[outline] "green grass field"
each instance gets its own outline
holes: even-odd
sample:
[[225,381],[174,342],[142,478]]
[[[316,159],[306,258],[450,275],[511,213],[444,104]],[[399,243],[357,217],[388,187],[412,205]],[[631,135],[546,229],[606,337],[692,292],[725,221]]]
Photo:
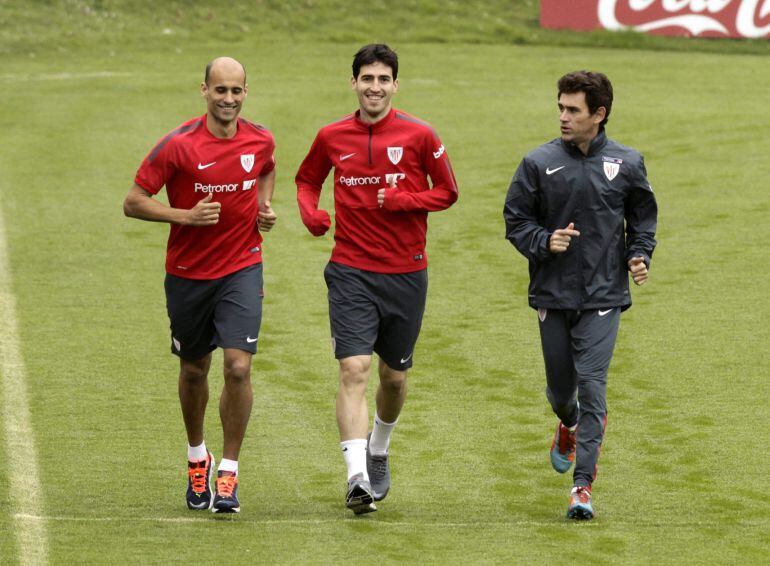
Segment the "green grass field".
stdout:
[[[39,508],[31,510],[10,444],[18,408],[7,374],[0,392],[0,533],[0,563],[169,563],[206,558],[237,563],[431,563],[760,564],[770,557],[770,520],[764,430],[768,426],[770,316],[765,279],[770,269],[763,232],[770,216],[767,170],[770,143],[761,128],[766,119],[768,44],[549,33],[535,29],[537,2],[406,2],[368,14],[341,2],[254,2],[254,11],[176,2],[154,14],[149,2],[13,2],[2,10],[0,198],[10,272],[2,274],[14,299],[39,481]],[[394,487],[376,514],[355,518],[344,507],[344,470],[334,418],[336,363],[331,354],[323,273],[332,238],[313,239],[299,220],[292,177],[320,126],[357,108],[348,84],[352,55],[368,39],[389,41],[402,58],[396,106],[431,122],[442,136],[460,184],[460,200],[451,210],[431,215],[428,252],[431,260],[428,307],[410,378],[411,392],[392,443]],[[176,393],[177,361],[170,353],[162,283],[167,226],[124,219],[121,204],[140,162],[157,139],[184,120],[205,111],[197,91],[206,61],[223,53],[242,59],[249,70],[250,94],[242,115],[270,127],[277,139],[278,181],[273,205],[281,218],[265,241],[265,317],[253,372],[255,407],[241,459],[241,515],[232,519],[188,512],[183,500],[185,439]],[[545,382],[535,314],[526,304],[527,264],[503,237],[502,206],[511,175],[524,153],[558,134],[555,81],[562,73],[579,68],[603,70],[616,86],[609,136],[643,151],[660,207],[658,244],[648,285],[634,291],[635,307],[624,314],[609,383],[609,424],[593,494],[598,517],[587,525],[564,520],[570,479],[550,469],[547,452],[555,421],[543,394]],[[222,448],[216,406],[222,377],[214,370],[206,441],[218,457]],[[419,32],[421,22],[453,32],[448,38]],[[480,14],[474,26],[461,21],[471,13]]]

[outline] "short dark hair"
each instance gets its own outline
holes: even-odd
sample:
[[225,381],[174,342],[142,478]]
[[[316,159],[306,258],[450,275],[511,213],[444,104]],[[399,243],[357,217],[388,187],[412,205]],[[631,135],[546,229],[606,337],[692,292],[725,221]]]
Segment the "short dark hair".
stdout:
[[562,93],[571,94],[579,92],[584,92],[589,111],[592,115],[597,111],[600,106],[606,109],[605,119],[599,124],[603,127],[608,121],[611,110],[613,99],[613,89],[611,83],[605,74],[597,72],[592,72],[583,70],[569,73],[561,77],[557,83],[558,89],[557,100]]
[[370,44],[361,48],[355,55],[352,66],[353,77],[358,78],[361,66],[369,65],[380,62],[390,67],[392,72],[393,80],[397,79],[398,71],[398,56],[388,45],[382,44]]
[[[204,81],[207,86],[209,83],[210,72],[214,64],[219,58],[216,58],[207,64],[205,70]],[[246,84],[246,71],[245,66],[239,60],[238,62],[241,66],[243,70],[244,76],[244,84]]]

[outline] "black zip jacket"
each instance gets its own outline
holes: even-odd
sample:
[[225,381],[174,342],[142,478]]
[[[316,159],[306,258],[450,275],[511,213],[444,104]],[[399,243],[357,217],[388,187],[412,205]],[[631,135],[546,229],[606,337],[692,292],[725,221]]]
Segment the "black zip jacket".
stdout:
[[[633,257],[643,256],[648,267],[656,244],[657,206],[641,154],[608,138],[602,128],[585,155],[574,145],[558,138],[530,152],[521,162],[509,187],[504,209],[506,237],[529,261],[530,278],[529,303],[533,308],[580,310],[620,307],[624,310],[631,305],[627,262]],[[566,228],[571,221],[580,233],[563,253],[549,252],[549,238],[556,229]]]

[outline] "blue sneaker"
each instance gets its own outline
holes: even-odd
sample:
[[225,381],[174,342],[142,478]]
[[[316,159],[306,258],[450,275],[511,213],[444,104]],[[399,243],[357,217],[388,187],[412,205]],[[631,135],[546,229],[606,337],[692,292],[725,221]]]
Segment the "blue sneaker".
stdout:
[[207,452],[206,459],[198,461],[188,461],[188,483],[186,497],[187,507],[192,510],[206,510],[210,508],[212,504],[213,498],[211,483],[215,461],[210,452]]
[[216,493],[212,508],[212,512],[217,513],[240,513],[240,505],[237,497],[238,485],[238,479],[236,473],[220,470],[217,475],[216,484]]
[[558,473],[564,473],[568,471],[574,462],[576,449],[576,432],[572,432],[559,421],[552,443],[550,451],[550,457],[552,466]]
[[591,486],[576,486],[571,489],[569,508],[568,506],[567,518],[578,520],[591,520],[594,516],[594,512],[591,500]]

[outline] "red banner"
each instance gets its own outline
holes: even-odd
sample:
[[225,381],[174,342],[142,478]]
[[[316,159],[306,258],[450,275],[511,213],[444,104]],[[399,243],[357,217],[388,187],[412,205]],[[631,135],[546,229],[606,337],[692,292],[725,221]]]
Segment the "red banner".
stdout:
[[547,28],[580,30],[605,29],[615,31],[631,29],[652,34],[709,37],[770,38],[770,0],[541,0],[540,26]]

